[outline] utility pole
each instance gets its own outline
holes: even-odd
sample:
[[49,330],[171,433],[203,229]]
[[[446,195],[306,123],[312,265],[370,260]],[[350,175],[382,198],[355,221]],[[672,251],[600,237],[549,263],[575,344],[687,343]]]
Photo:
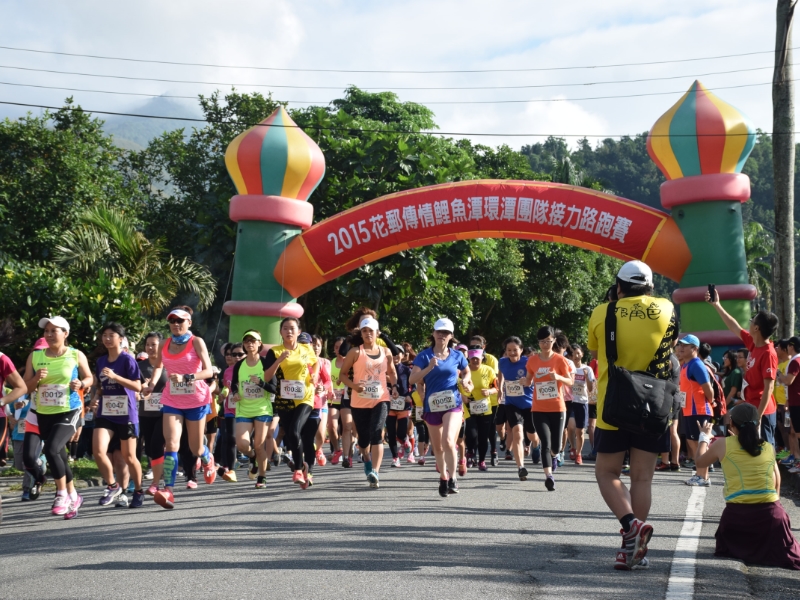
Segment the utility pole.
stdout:
[[772,93],[773,101],[773,154],[775,225],[775,258],[773,268],[773,289],[776,313],[779,320],[779,336],[785,338],[794,334],[795,314],[795,264],[794,241],[794,169],[795,157],[794,134],[794,105],[793,100],[791,32],[794,12],[798,0],[777,0],[775,61]]

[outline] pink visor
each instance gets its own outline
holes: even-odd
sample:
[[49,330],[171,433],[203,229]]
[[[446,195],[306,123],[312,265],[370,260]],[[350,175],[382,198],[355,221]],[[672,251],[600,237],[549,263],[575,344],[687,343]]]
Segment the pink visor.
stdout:
[[484,352],[482,349],[472,349],[468,351],[468,358],[483,358]]
[[187,312],[181,309],[176,309],[171,311],[167,317],[167,320],[170,321],[173,317],[186,320],[191,320],[191,315]]
[[48,347],[48,343],[44,337],[42,337],[37,340],[33,346],[33,350],[37,350],[44,349]]

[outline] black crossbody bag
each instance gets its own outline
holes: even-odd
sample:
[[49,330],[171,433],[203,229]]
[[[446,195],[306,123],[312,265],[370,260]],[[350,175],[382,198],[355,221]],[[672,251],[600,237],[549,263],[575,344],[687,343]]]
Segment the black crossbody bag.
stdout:
[[602,416],[605,422],[622,430],[655,438],[659,437],[666,432],[679,401],[677,397],[678,387],[671,381],[657,378],[652,374],[641,371],[630,371],[615,364],[617,357],[616,332],[616,302],[609,302],[605,325],[606,356],[608,363],[608,376]]

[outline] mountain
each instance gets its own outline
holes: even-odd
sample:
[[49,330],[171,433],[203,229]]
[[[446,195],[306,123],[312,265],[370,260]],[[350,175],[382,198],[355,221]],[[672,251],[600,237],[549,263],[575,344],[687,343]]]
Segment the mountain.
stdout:
[[[183,128],[189,133],[192,127],[201,123],[171,119],[161,119],[131,116],[109,116],[104,118],[105,122],[104,129],[106,133],[114,137],[116,145],[125,149],[140,150],[148,145],[149,141],[165,132]],[[178,102],[162,97],[156,97],[132,108],[122,111],[133,114],[188,118],[197,118],[201,115],[196,103],[192,105],[184,102]]]

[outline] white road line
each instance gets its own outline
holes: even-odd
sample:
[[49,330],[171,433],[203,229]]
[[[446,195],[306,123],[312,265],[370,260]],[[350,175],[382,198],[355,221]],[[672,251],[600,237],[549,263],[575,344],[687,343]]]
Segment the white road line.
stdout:
[[692,599],[694,594],[696,556],[702,524],[706,488],[701,486],[692,487],[685,515],[685,519],[675,548],[665,600],[679,600]]

